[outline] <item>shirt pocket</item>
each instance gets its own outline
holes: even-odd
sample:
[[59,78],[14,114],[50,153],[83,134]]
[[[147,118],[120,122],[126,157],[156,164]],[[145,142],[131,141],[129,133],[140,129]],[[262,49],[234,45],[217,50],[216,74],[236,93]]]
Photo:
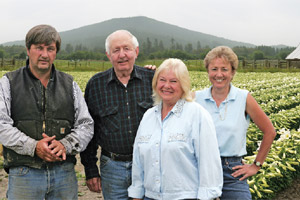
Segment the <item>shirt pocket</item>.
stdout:
[[68,134],[71,132],[71,127],[72,129],[71,123],[67,120],[59,120],[55,119],[57,120],[52,120],[50,121],[51,125],[51,134],[49,135],[56,135],[56,140],[59,140],[63,138]]
[[108,133],[119,131],[120,125],[120,117],[118,113],[118,106],[108,106],[106,107],[101,107],[103,108],[99,110],[99,115],[101,119],[101,128],[102,128],[104,133],[106,134],[110,134]]
[[153,104],[153,103],[151,99],[148,99],[143,101],[137,102],[138,106],[138,112],[139,116],[140,116],[142,117],[145,112],[154,105]]
[[[32,120],[20,120],[22,121],[17,121],[14,126],[19,129],[19,130],[32,138],[36,140],[41,140],[43,138],[42,135],[42,125],[37,122],[38,121]],[[38,130],[39,125],[41,130]]]

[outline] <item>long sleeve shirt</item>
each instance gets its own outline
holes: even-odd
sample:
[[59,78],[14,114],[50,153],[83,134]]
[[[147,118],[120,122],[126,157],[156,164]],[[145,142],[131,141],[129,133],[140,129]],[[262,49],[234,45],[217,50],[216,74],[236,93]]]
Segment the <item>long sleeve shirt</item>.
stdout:
[[179,100],[173,108],[163,120],[161,120],[161,105],[149,109],[144,115],[139,127],[134,146],[132,173],[132,184],[128,189],[130,197],[137,198],[142,198],[145,194],[148,198],[170,200],[195,198],[200,199],[210,199],[220,196],[223,183],[223,177],[220,157],[214,125],[209,113],[201,106],[194,102],[187,102],[183,100]]
[[97,150],[99,146],[107,151],[119,154],[132,154],[134,141],[138,127],[143,115],[148,108],[152,107],[153,103],[152,98],[152,79],[154,74],[153,70],[146,69],[135,65],[127,85],[122,84],[117,78],[113,68],[95,75],[90,79],[86,87],[85,93],[85,97],[90,113],[94,120],[95,124],[95,135],[85,151],[81,153],[81,161],[85,168],[86,179],[100,176],[97,164]]
[[[33,157],[35,152],[35,148],[38,141],[34,140],[18,129],[13,126],[13,121],[11,117],[11,103],[10,84],[8,78],[4,75],[0,80],[0,143],[6,147],[13,150],[17,153],[23,155],[28,155]],[[94,125],[93,120],[90,115],[87,108],[83,95],[79,87],[76,82],[73,82],[74,110],[75,108],[75,120],[74,127],[71,132],[71,133],[59,141],[64,145],[67,153],[73,155],[82,151],[86,148],[89,142],[93,136]]]

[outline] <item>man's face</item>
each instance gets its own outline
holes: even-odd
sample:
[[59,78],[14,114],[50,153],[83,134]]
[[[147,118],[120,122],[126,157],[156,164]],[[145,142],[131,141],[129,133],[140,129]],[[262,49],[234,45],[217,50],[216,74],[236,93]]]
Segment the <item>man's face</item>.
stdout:
[[135,48],[130,37],[127,33],[121,32],[122,33],[117,33],[113,35],[110,41],[110,46],[109,53],[107,53],[107,56],[111,62],[116,72],[131,72],[133,68],[133,66],[138,55],[139,49],[138,47]]
[[32,44],[30,48],[31,49],[27,49],[27,54],[29,57],[29,66],[33,73],[35,72],[38,73],[44,73],[51,70],[51,67],[56,57],[56,53],[57,51],[55,42],[54,42],[49,45],[41,44]]

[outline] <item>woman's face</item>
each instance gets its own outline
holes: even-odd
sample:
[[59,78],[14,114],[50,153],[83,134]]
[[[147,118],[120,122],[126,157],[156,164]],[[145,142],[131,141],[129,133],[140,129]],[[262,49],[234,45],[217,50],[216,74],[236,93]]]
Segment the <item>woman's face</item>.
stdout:
[[175,105],[178,100],[182,97],[183,93],[183,91],[180,83],[175,74],[171,69],[171,71],[167,70],[165,70],[161,72],[160,73],[158,76],[156,90],[157,94],[162,98],[163,103],[172,104],[170,105]]
[[224,89],[229,88],[230,83],[233,78],[235,71],[232,70],[232,67],[229,62],[225,60],[222,58],[216,58],[212,60],[208,67],[208,73],[209,79],[215,89]]

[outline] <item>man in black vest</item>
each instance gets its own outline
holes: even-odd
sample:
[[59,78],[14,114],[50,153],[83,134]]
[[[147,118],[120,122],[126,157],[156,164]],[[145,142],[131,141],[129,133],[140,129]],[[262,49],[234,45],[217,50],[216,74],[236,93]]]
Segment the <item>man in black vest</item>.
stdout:
[[0,141],[3,145],[4,167],[9,174],[9,181],[7,195],[8,199],[77,199],[77,181],[74,166],[76,162],[75,154],[84,150],[93,136],[93,121],[89,113],[80,88],[70,75],[64,73],[56,70],[53,63],[60,48],[61,39],[57,31],[52,27],[48,25],[39,25],[32,28],[26,35],[26,45],[28,58],[26,66],[12,72],[5,74],[0,80]]

